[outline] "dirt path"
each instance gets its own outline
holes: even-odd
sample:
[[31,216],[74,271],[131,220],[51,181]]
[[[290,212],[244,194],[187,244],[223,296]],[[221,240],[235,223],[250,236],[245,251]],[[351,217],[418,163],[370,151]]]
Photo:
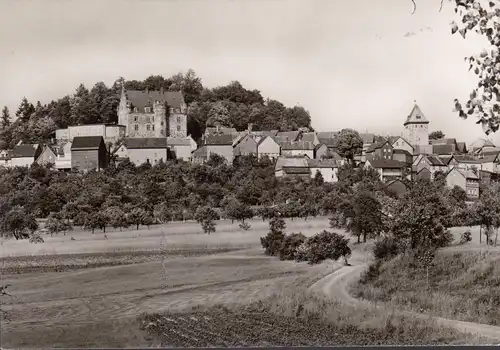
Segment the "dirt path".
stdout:
[[[343,266],[343,264],[338,264],[337,268],[334,272],[315,283],[310,288],[311,291],[319,292],[327,296],[338,300],[350,306],[369,308],[383,308],[385,305],[375,304],[365,300],[354,298],[348,291],[348,287],[359,279],[363,271],[365,271],[369,264],[369,252],[358,252],[354,251],[350,260],[351,266]],[[414,312],[398,310],[402,315],[415,317],[426,320],[432,319],[442,326],[453,328],[461,332],[475,334],[493,340],[500,342],[500,327],[470,322],[467,322],[431,316]]]

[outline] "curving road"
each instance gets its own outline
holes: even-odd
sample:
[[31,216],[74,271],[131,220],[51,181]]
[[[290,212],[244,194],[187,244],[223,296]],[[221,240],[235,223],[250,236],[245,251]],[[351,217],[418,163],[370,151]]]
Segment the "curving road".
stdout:
[[[317,282],[310,287],[311,291],[318,292],[330,298],[335,299],[350,306],[369,308],[383,308],[384,306],[379,304],[375,304],[365,300],[354,298],[348,291],[348,287],[359,279],[362,273],[369,266],[369,252],[365,253],[353,251],[353,254],[350,260],[351,266],[344,266],[340,264],[337,265],[335,271]],[[489,325],[455,320],[438,317],[434,317],[427,315],[414,312],[399,310],[402,315],[411,316],[426,320],[432,319],[442,326],[453,328],[461,332],[475,334],[496,341],[500,341],[500,327]]]

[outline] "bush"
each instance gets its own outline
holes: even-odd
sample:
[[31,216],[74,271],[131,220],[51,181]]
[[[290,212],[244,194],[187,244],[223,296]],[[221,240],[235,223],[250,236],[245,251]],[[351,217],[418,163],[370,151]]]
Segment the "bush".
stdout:
[[342,257],[347,261],[347,257],[349,257],[351,253],[351,249],[348,245],[349,240],[342,235],[324,230],[324,231],[313,236],[307,239],[305,243],[307,246],[306,260],[311,264],[316,264],[328,259],[335,261]]
[[447,230],[441,234],[437,237],[436,238],[435,242],[437,246],[437,248],[443,248],[449,246],[454,241],[454,237],[452,233],[448,230]]
[[270,231],[265,237],[261,237],[260,239],[262,247],[265,249],[265,254],[267,255],[274,256],[278,255],[279,252],[283,241],[285,237],[285,234],[281,232],[276,232]]
[[42,237],[38,234],[32,234],[29,239],[29,242],[32,243],[36,244],[39,243],[44,243],[44,241]]
[[286,235],[282,241],[279,251],[279,256],[280,260],[294,260],[296,256],[297,248],[305,242],[306,238],[302,233],[293,233],[289,235]]
[[245,222],[244,222],[240,224],[239,223],[239,227],[244,230],[247,231],[251,228],[251,225]]
[[389,260],[395,257],[399,252],[399,247],[393,237],[386,237],[381,240],[377,241],[373,249],[373,254],[376,260]]
[[306,261],[307,261],[309,254],[309,248],[305,241],[302,244],[297,247],[295,254],[295,261],[299,262]]
[[461,234],[460,244],[465,244],[472,241],[472,236],[470,230],[467,230]]

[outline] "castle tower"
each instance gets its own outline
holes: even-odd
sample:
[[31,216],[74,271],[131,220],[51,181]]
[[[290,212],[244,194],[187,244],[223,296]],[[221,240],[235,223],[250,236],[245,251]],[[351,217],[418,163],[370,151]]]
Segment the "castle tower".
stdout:
[[153,106],[154,114],[154,118],[153,122],[154,126],[154,137],[167,137],[167,122],[166,118],[167,108],[165,103],[160,101],[155,101]]
[[178,97],[173,97],[174,100],[178,99],[175,107],[171,107],[169,111],[169,118],[168,122],[169,126],[169,136],[179,138],[187,138],[187,106],[184,101],[182,94],[180,93]]
[[130,104],[127,98],[124,86],[122,85],[120,100],[117,113],[118,115],[118,124],[126,127],[126,134],[128,137],[128,126],[129,122],[128,119],[130,112]]
[[423,146],[425,149],[429,144],[429,121],[426,119],[421,110],[415,101],[414,107],[407,118],[404,124],[405,129],[404,134],[406,139],[413,147],[417,146],[418,147]]

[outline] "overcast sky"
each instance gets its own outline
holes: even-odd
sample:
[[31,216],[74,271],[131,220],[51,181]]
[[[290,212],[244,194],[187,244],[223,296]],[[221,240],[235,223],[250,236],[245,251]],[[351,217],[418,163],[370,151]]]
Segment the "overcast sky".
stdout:
[[[464,61],[465,56],[478,53],[487,43],[480,38],[463,39],[450,33],[450,23],[455,17],[451,2],[445,0],[443,10],[439,12],[439,0],[417,0],[417,12],[412,16],[412,0],[194,0],[162,1],[158,0],[56,1],[0,0],[0,106],[7,105],[14,114],[22,97],[45,103],[72,92],[82,82],[89,88],[99,80],[111,85],[117,77],[141,80],[152,74],[170,75],[193,68],[202,79],[204,86],[213,87],[236,79],[248,89],[259,89],[264,97],[274,98],[290,106],[300,104],[311,112],[313,128],[325,131],[351,127],[363,132],[400,134],[415,99],[430,122],[430,130],[442,130],[447,136],[468,142],[484,135],[474,120],[462,121],[452,110],[454,97],[465,99],[477,81]],[[500,144],[500,133],[492,139]]]

